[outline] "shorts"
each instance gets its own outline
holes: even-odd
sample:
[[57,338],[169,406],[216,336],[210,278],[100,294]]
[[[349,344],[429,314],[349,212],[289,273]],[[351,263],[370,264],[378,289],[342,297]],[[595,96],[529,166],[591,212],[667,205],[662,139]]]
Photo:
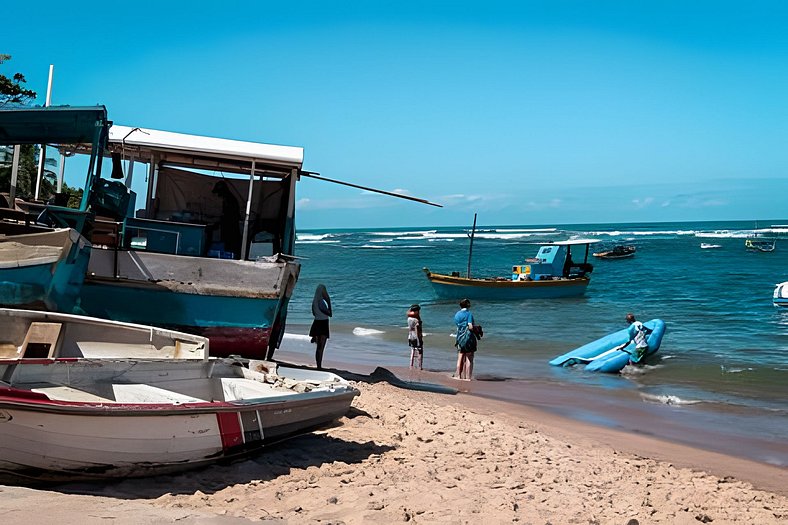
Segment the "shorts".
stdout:
[[415,349],[420,352],[423,352],[423,346],[418,343],[420,342],[416,339],[409,339],[408,342],[410,347]]
[[326,336],[324,337],[329,338],[329,320],[319,320],[315,319],[310,327],[309,336],[313,338],[321,336]]

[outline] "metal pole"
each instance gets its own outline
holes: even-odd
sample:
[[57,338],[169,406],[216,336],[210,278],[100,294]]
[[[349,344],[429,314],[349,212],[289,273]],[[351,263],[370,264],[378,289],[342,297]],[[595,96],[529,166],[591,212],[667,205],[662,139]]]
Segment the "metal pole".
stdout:
[[10,204],[11,209],[15,209],[15,201],[17,186],[18,171],[19,165],[19,161],[21,154],[21,145],[15,145],[14,150],[12,164],[11,180],[10,189]]
[[[40,197],[41,182],[43,175],[44,166],[46,155],[46,144],[41,144],[40,156],[38,166],[36,185],[34,197],[37,201]],[[50,64],[49,71],[48,82],[46,99],[45,103],[45,107],[49,107],[51,102],[51,97],[53,74],[54,65]]]
[[60,159],[59,174],[57,182],[57,193],[61,193],[63,184],[64,174],[64,169],[66,158],[65,154],[61,152]]
[[247,240],[249,232],[249,225],[251,206],[253,195],[253,187],[255,176],[256,161],[253,158],[249,183],[248,197],[246,204],[246,211],[245,211],[240,260],[245,260],[247,253]]
[[467,272],[467,276],[470,280],[471,276],[471,268],[472,252],[477,218],[477,214],[475,212],[474,216],[473,225],[470,240],[469,254]]

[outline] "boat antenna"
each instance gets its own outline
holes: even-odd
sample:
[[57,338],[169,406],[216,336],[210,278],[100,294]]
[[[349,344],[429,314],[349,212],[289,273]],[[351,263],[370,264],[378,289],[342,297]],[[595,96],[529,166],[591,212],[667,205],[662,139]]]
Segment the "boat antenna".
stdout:
[[435,203],[424,199],[378,189],[359,185],[322,176],[318,173],[300,170],[300,175],[315,179],[338,184],[386,195],[413,201],[437,207],[443,207],[441,204]]
[[468,260],[467,273],[467,278],[471,279],[471,266],[472,254],[473,244],[477,219],[477,213],[474,213],[474,216],[472,230],[470,237],[469,256]]

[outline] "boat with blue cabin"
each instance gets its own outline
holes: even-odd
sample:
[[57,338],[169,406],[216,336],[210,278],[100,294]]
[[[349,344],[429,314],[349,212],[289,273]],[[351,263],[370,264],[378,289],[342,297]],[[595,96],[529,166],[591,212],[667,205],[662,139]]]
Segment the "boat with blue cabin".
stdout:
[[447,274],[432,273],[427,267],[423,269],[437,296],[444,299],[458,300],[464,298],[474,299],[515,300],[550,298],[575,297],[584,295],[588,286],[593,267],[588,261],[590,245],[599,241],[591,239],[577,239],[551,242],[541,244],[535,257],[527,259],[521,264],[513,265],[511,276],[503,277],[476,278],[468,276],[462,277],[458,271]]

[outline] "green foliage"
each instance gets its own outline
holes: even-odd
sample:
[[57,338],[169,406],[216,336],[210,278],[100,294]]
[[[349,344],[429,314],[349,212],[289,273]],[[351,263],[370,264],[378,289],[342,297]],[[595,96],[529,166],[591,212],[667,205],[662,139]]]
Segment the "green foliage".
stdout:
[[[15,73],[10,78],[4,75],[0,74],[0,107],[10,104],[25,104],[35,99],[37,95],[35,91],[25,88],[26,78],[20,73]],[[0,54],[0,65],[11,59],[11,56],[6,54]]]

